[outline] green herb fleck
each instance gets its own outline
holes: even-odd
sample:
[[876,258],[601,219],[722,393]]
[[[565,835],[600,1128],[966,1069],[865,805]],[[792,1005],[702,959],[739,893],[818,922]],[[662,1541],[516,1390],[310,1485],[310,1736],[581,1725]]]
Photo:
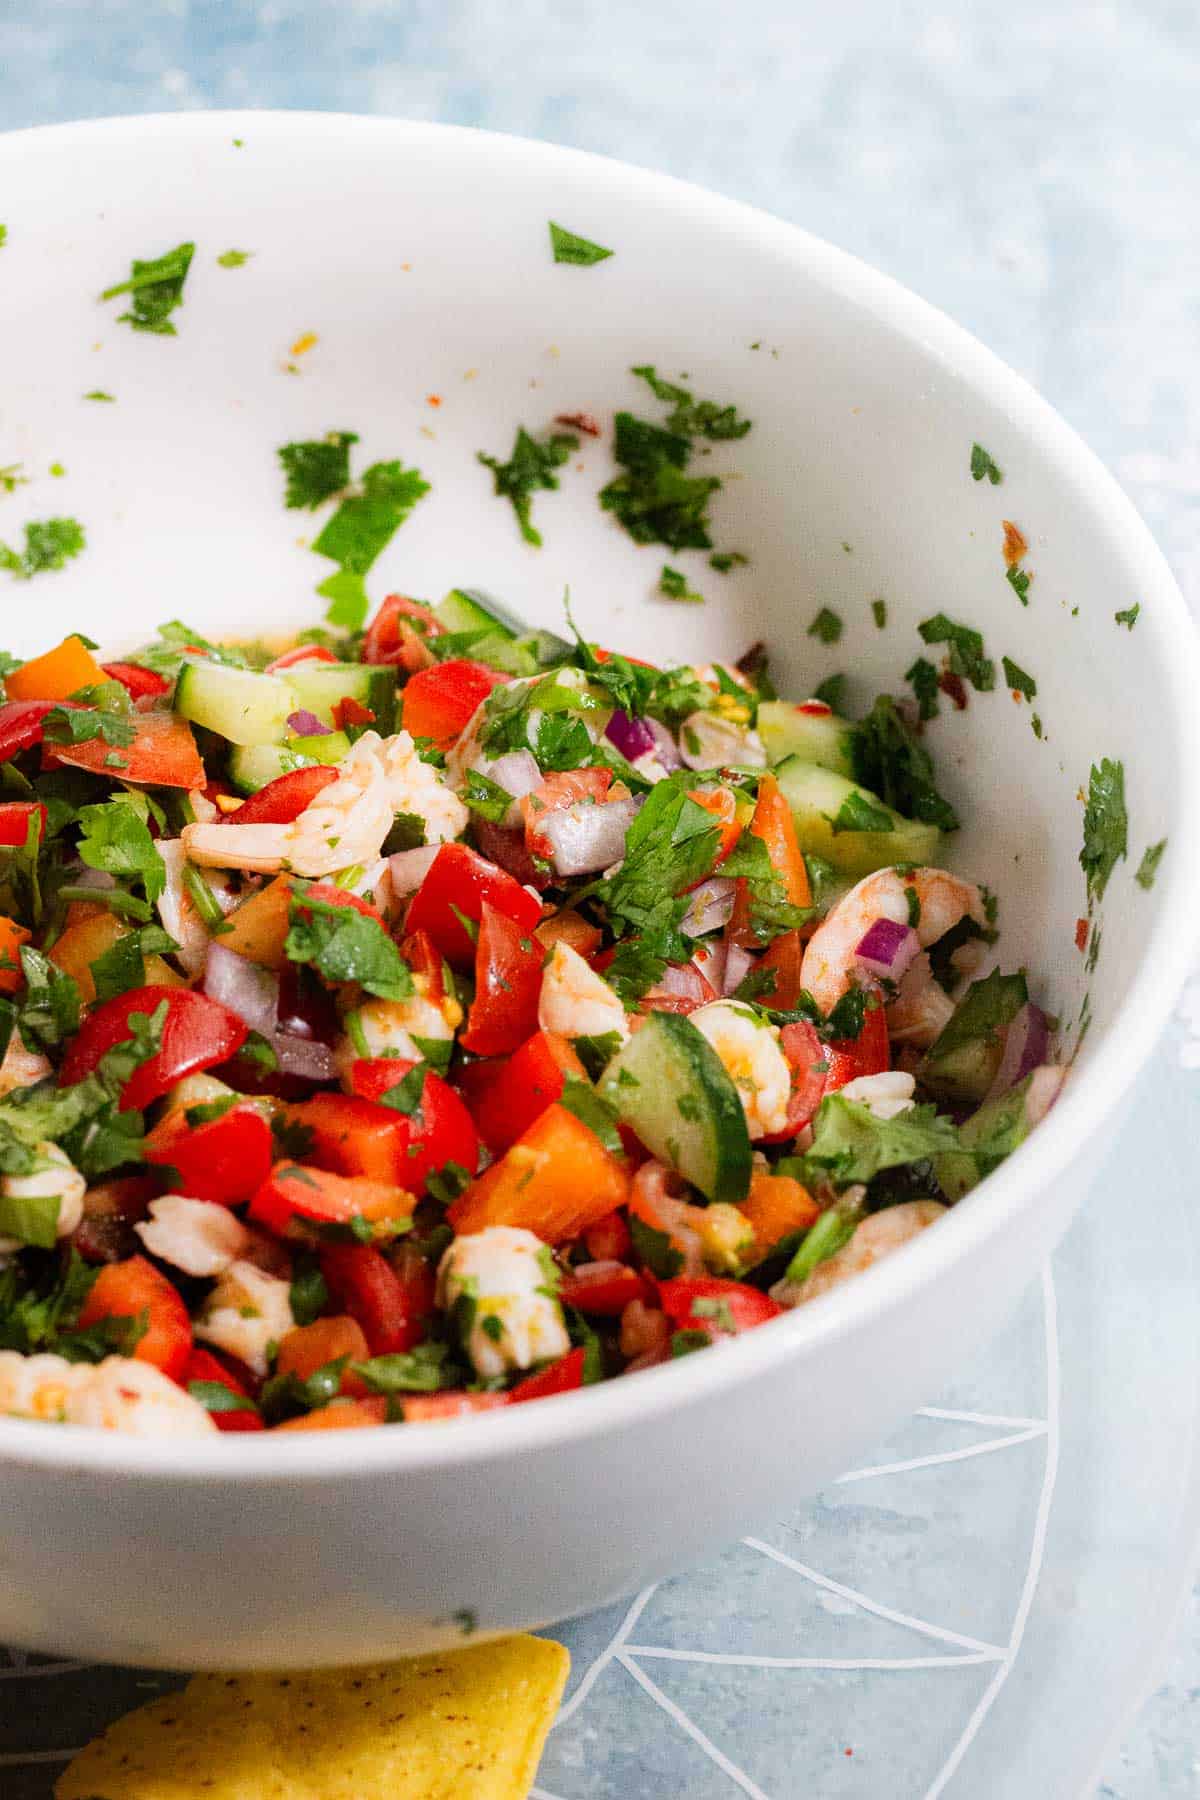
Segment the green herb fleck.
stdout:
[[231,249],[219,255],[216,259],[219,266],[231,269],[244,266],[253,254],[253,252]]
[[68,560],[80,554],[86,543],[84,530],[77,520],[69,518],[53,518],[24,525],[25,547],[21,553],[0,542],[0,568],[5,568],[18,579],[29,579],[39,573],[63,569]]
[[1140,612],[1140,603],[1136,603],[1129,608],[1118,611],[1114,614],[1115,621],[1120,625],[1125,625],[1131,632]]
[[668,598],[685,602],[703,604],[704,596],[690,589],[684,573],[664,564],[661,571],[659,581],[659,592]]
[[614,252],[570,231],[553,221],[549,221],[549,233],[554,262],[582,266],[592,266],[612,256]]
[[843,622],[837,614],[827,607],[822,607],[809,626],[807,635],[816,638],[825,645],[830,645],[838,642],[843,634]]
[[183,289],[195,248],[194,242],[180,244],[160,257],[144,261],[133,259],[130,278],[105,290],[100,297],[103,302],[126,293],[131,295],[130,310],[120,315],[118,322],[129,322],[133,329],[164,335],[176,335],[176,329],[168,317],[182,303]]
[[96,402],[115,403],[115,396],[110,393],[103,390],[96,389],[85,393],[83,397],[87,400]]
[[[984,656],[983,638],[979,632],[953,620],[942,612],[918,624],[919,634],[926,644],[943,643],[949,645],[949,668],[982,692],[992,690],[995,682],[994,664]],[[905,678],[913,680],[913,671]]]
[[1012,587],[1023,605],[1028,605],[1028,594],[1031,578],[1030,574],[1017,565],[1012,565],[1006,571],[1006,578]]
[[886,628],[887,622],[887,602],[880,597],[871,602],[871,608],[874,621],[878,629],[882,630]]
[[1010,690],[1021,693],[1024,697],[1031,700],[1037,695],[1037,685],[1035,679],[1024,671],[1006,655],[1001,658],[1005,681]]
[[1128,825],[1124,788],[1123,762],[1103,759],[1099,765],[1093,765],[1090,771],[1088,797],[1084,813],[1083,844],[1079,859],[1087,880],[1089,904],[1102,899],[1116,862],[1127,855]]
[[359,441],[356,432],[330,431],[323,439],[294,442],[279,448],[277,454],[286,476],[285,503],[286,508],[314,510],[326,500],[343,491],[350,483],[349,452],[351,446]]
[[572,433],[555,433],[540,442],[519,425],[510,457],[506,463],[481,451],[477,453],[479,462],[493,471],[494,493],[511,501],[522,537],[529,544],[539,548],[544,541],[532,522],[532,497],[537,489],[558,490],[559,482],[555,471],[563,466],[579,447],[580,439]]
[[866,794],[856,789],[846,796],[836,815],[829,820],[835,835],[846,832],[890,832],[895,828],[891,813],[877,804]]
[[999,485],[1003,478],[1002,472],[986,449],[976,442],[972,444],[970,462],[970,471],[974,480],[978,482],[986,476],[992,485]]

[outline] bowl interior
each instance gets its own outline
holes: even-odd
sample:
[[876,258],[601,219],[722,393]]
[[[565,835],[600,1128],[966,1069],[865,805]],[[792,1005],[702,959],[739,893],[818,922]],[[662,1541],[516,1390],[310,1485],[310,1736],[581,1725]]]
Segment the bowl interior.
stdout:
[[[320,521],[285,508],[277,447],[336,429],[357,432],[356,465],[400,457],[433,484],[367,578],[373,600],[394,589],[435,598],[454,584],[487,588],[534,621],[559,626],[566,587],[586,635],[656,660],[735,655],[764,638],[782,695],[800,697],[840,670],[855,709],[902,680],[918,654],[942,662],[916,628],[939,611],[982,633],[997,683],[958,712],[945,696],[927,740],[965,821],[946,858],[999,895],[1002,961],[1029,967],[1033,994],[1060,1016],[1068,1048],[1092,1016],[1082,1070],[1117,1029],[1142,1054],[1168,1003],[1163,971],[1196,871],[1194,648],[1181,602],[1147,535],[1096,463],[1029,390],[963,334],[885,280],[794,230],[686,187],[573,153],[423,126],[295,115],[187,116],[24,134],[0,143],[6,217],[1,459],[31,479],[0,502],[0,537],[11,543],[25,520],[69,513],[87,527],[87,551],[63,571],[9,589],[5,642],[25,654],[78,626],[115,648],[178,616],[210,634],[291,631],[320,618],[316,586],[332,569],[310,549]],[[635,547],[596,500],[612,473],[610,421],[619,407],[660,422],[667,410],[629,370],[639,364],[741,410],[754,429],[696,462],[726,479],[712,507],[717,548],[745,552],[747,567],[717,574],[702,555]],[[518,424],[536,434],[583,410],[602,424],[534,505],[545,547],[526,546],[475,453],[508,454]],[[1089,765],[1106,757],[1124,762],[1130,845],[1091,928],[1103,938],[1093,970],[1075,947],[1076,921],[1089,911],[1079,856]],[[197,244],[175,337],[132,332],[100,292],[185,238]],[[546,229],[550,218],[615,252],[593,268],[554,264]],[[1026,537],[1027,605],[1005,577],[1003,520]],[[683,569],[707,603],[682,606],[655,594],[664,560]],[[1133,880],[1144,847],[1170,842],[1153,892]],[[1010,693],[1000,664],[1005,655],[1037,682],[1033,702]],[[844,621],[840,641],[826,647],[808,629],[821,606]],[[1002,485],[971,479],[974,441],[1004,470]],[[218,263],[229,248],[252,253],[240,268]],[[1132,632],[1113,617],[1140,602]]]

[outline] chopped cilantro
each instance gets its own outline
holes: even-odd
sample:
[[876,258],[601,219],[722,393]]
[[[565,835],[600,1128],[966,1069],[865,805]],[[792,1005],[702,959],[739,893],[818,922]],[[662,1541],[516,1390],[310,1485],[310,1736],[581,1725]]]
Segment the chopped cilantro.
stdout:
[[831,708],[834,713],[844,712],[846,689],[848,677],[843,673],[837,673],[826,678],[816,689],[813,697]]
[[559,1102],[594,1133],[607,1150],[618,1156],[623,1155],[623,1146],[617,1127],[617,1110],[587,1082],[567,1074]]
[[616,414],[614,456],[625,470],[602,490],[599,497],[602,508],[612,513],[637,544],[660,542],[673,550],[712,548],[707,509],[711,496],[723,486],[719,476],[689,477],[685,472],[691,453],[690,439],[623,411]]
[[958,1135],[955,1126],[931,1105],[915,1106],[887,1120],[878,1118],[867,1106],[836,1093],[826,1096],[815,1115],[813,1144],[801,1160],[813,1178],[826,1178],[841,1186],[870,1181],[882,1170],[930,1160],[937,1155],[958,1149]]
[[548,221],[548,227],[554,262],[582,266],[592,266],[612,256],[614,252],[570,231],[553,221]]
[[301,895],[292,900],[285,951],[290,961],[312,965],[325,980],[336,983],[357,982],[369,993],[385,999],[400,1000],[414,993],[411,971],[379,921],[354,909]]
[[615,1030],[596,1036],[582,1036],[572,1039],[573,1045],[590,1078],[594,1081],[598,1079],[621,1045],[621,1035]]
[[876,626],[881,630],[886,628],[887,622],[887,602],[880,597],[871,602],[872,615]]
[[330,431],[323,439],[293,442],[279,448],[277,454],[286,476],[285,508],[314,510],[326,500],[343,491],[350,483],[349,453],[351,446],[358,442],[358,434],[346,431]]
[[890,832],[895,828],[891,813],[874,802],[867,794],[855,788],[843,801],[836,815],[829,820],[835,835],[846,832]]
[[136,880],[142,887],[147,902],[153,906],[164,892],[166,884],[166,870],[148,825],[148,811],[143,795],[123,794],[119,798],[82,807],[78,815],[81,834],[77,853],[88,867],[121,878]]
[[628,830],[623,863],[614,875],[595,884],[594,895],[607,910],[614,932],[633,934],[633,941],[620,943],[607,977],[624,1000],[636,998],[659,978],[667,962],[687,960],[691,946],[677,929],[688,904],[686,892],[711,869],[721,837],[711,815],[688,796],[684,783],[695,779],[685,772],[684,776],[667,778],[656,784]]
[[431,488],[416,469],[405,469],[399,459],[370,465],[361,476],[360,491],[344,498],[311,547],[315,552],[339,564],[345,573],[364,576],[414,507]]
[[430,1342],[418,1345],[411,1351],[385,1353],[351,1365],[353,1373],[362,1379],[373,1392],[384,1394],[407,1392],[428,1392],[459,1385],[464,1373],[450,1361],[448,1346],[442,1343]]
[[153,954],[160,955],[174,953],[179,945],[160,925],[148,924],[117,939],[107,951],[90,964],[97,1004],[146,984],[145,956]]
[[666,421],[667,431],[689,438],[699,436],[719,441],[743,438],[752,429],[752,421],[739,417],[736,406],[729,404],[722,406],[712,401],[697,401],[689,390],[660,378],[651,364],[633,367],[632,373],[647,383],[657,398],[674,408]]
[[902,815],[954,832],[961,823],[953,806],[938,792],[932,760],[914,731],[906,723],[892,698],[879,695],[870,712],[853,730],[852,755],[854,777]]
[[1003,478],[1002,472],[989,453],[979,443],[973,443],[970,458],[970,472],[975,481],[980,481],[986,476],[992,485],[999,485]]
[[0,567],[7,569],[18,579],[29,579],[38,573],[61,570],[68,560],[78,555],[86,546],[85,530],[76,520],[69,518],[51,518],[46,520],[26,523],[24,527],[25,544],[23,551],[19,552],[0,542]]
[[913,688],[920,720],[924,721],[937,716],[939,711],[937,670],[926,658],[917,658],[903,677]]
[[396,1083],[378,1098],[380,1103],[407,1117],[412,1117],[419,1114],[428,1070],[424,1063],[418,1063],[397,1079]]
[[1037,694],[1037,685],[1035,679],[1024,671],[1006,655],[1001,658],[1006,686],[1011,690],[1022,694],[1031,701]]
[[732,552],[714,552],[708,559],[710,567],[722,574],[729,573],[736,567],[749,565],[749,557],[743,553],[736,551]]
[[774,867],[766,843],[750,832],[744,832],[720,869],[722,877],[744,879],[749,907],[749,923],[759,944],[765,945],[781,933],[803,927],[812,917],[812,909],[797,906],[788,901],[785,883]]
[[704,596],[688,587],[687,578],[682,572],[664,564],[660,574],[658,589],[665,597],[690,603],[704,604]]
[[1125,625],[1131,632],[1140,613],[1140,602],[1126,609],[1118,611],[1114,614],[1115,621],[1120,625]]
[[252,1399],[219,1382],[202,1380],[192,1380],[187,1383],[187,1392],[211,1413],[248,1412],[254,1414],[258,1411]]
[[115,403],[115,396],[103,390],[96,389],[86,392],[83,397],[87,400],[96,402],[111,403]]
[[672,1244],[668,1233],[649,1226],[640,1218],[630,1212],[629,1220],[633,1249],[639,1261],[660,1279],[669,1279],[679,1274],[683,1267],[683,1256]]
[[0,224],[0,247],[2,247],[7,243],[8,229],[6,224]]
[[572,433],[554,433],[541,442],[534,438],[522,426],[518,426],[510,458],[506,463],[483,452],[477,452],[478,461],[493,471],[494,493],[511,501],[522,538],[528,543],[539,548],[544,541],[532,522],[532,497],[537,489],[558,490],[559,482],[555,471],[564,465],[579,447],[580,439]]
[[[135,731],[127,712],[110,711],[97,707],[70,708],[56,705],[43,718],[43,733],[46,741],[53,744],[68,745],[99,740],[111,746],[122,748],[129,746],[134,741]],[[109,766],[124,767],[126,762],[122,758]]]
[[837,614],[827,607],[822,607],[809,625],[807,635],[816,638],[825,645],[831,645],[839,641],[843,633],[843,622]]
[[27,485],[29,478],[21,473],[23,465],[18,462],[0,468],[0,485],[6,494],[12,494],[18,485]]
[[1028,605],[1028,592],[1031,580],[1030,574],[1017,565],[1012,565],[1006,569],[1006,578],[1014,590],[1023,605]]
[[231,269],[244,266],[253,254],[252,252],[235,249],[230,249],[218,255],[216,259],[219,266]]
[[130,278],[105,290],[100,297],[103,302],[127,293],[131,295],[130,310],[120,315],[117,322],[129,322],[133,329],[164,335],[176,335],[176,329],[168,317],[182,303],[183,289],[195,248],[194,242],[181,244],[157,258],[144,261],[133,259]]
[[[989,691],[994,687],[995,677],[994,664],[984,656],[983,636],[974,629],[954,621],[942,612],[918,623],[918,631],[926,644],[943,643],[949,645],[949,664],[952,671],[971,683],[979,692]],[[912,679],[912,670],[906,679]]]
[[316,591],[329,601],[325,616],[328,624],[353,632],[360,631],[365,622],[370,607],[364,579],[360,574],[338,571],[319,584]]
[[26,988],[19,1016],[21,1035],[27,1048],[42,1051],[60,1046],[78,1031],[81,1012],[81,1000],[78,986],[74,979],[51,962],[44,953],[24,943],[19,950],[20,966]]
[[467,776],[462,798],[470,810],[491,822],[499,824],[503,821],[513,803],[513,795],[485,774],[477,770],[470,770]]
[[1138,885],[1147,891],[1153,887],[1159,864],[1166,849],[1168,840],[1165,838],[1145,850],[1135,876]]
[[984,978],[972,983],[927,1054],[927,1064],[933,1066],[976,1043],[994,1043],[999,1032],[1010,1024],[1028,998],[1026,978],[1022,972],[1007,976],[996,969]]
[[1123,762],[1105,759],[1091,768],[1083,826],[1083,844],[1079,859],[1087,880],[1089,903],[1102,899],[1116,862],[1127,855],[1128,825],[1124,788]]
[[677,1359],[712,1347],[712,1338],[708,1332],[698,1328],[686,1328],[673,1332],[670,1342],[670,1354],[672,1359]]
[[1040,741],[1043,736],[1043,726],[1042,721],[1039,715],[1033,714],[1031,717],[1031,724],[1035,737]]
[[295,1262],[289,1296],[292,1315],[297,1325],[303,1326],[312,1323],[322,1314],[329,1302],[328,1289],[317,1263],[310,1259],[303,1260],[298,1257]]

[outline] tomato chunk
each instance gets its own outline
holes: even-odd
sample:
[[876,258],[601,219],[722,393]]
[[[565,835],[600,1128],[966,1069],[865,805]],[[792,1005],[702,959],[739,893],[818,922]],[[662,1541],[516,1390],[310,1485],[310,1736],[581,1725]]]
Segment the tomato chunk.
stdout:
[[475,993],[461,1041],[464,1049],[478,1055],[495,1056],[516,1050],[537,1027],[543,965],[546,953],[540,942],[485,900],[476,951]]
[[42,802],[0,802],[0,847],[23,847],[27,840],[30,821],[34,817],[38,820],[37,835],[39,840],[44,839],[47,821],[46,807]]
[[415,671],[427,666],[431,658],[424,639],[442,635],[443,627],[430,608],[423,603],[398,594],[387,595],[365,633],[362,648],[362,662],[374,665],[398,665],[408,670]]
[[[194,1381],[220,1385],[228,1389],[232,1395],[242,1399],[250,1399],[248,1390],[214,1354],[194,1346],[190,1351],[179,1382],[186,1388]],[[264,1429],[263,1421],[255,1406],[247,1408],[232,1407],[220,1410],[210,1405],[209,1411],[218,1430],[224,1432],[260,1431]]]
[[8,761],[21,751],[42,742],[44,717],[53,709],[55,702],[47,700],[10,701],[0,704],[0,761]]
[[581,1345],[573,1349],[554,1363],[518,1382],[508,1395],[510,1403],[514,1404],[573,1391],[583,1387],[585,1350]]
[[406,933],[425,931],[435,947],[455,968],[470,970],[475,964],[475,943],[462,922],[462,917],[477,925],[482,923],[484,901],[515,922],[529,936],[539,921],[542,909],[540,900],[498,866],[461,843],[443,843],[411,903],[405,925]]
[[702,1331],[715,1340],[753,1328],[781,1315],[783,1309],[767,1294],[744,1283],[712,1276],[675,1277],[659,1283],[660,1305],[675,1329]]
[[563,1304],[592,1315],[618,1317],[632,1300],[648,1300],[650,1293],[649,1285],[637,1271],[618,1261],[598,1261],[579,1266],[564,1277],[560,1286],[559,1297]]
[[288,772],[267,783],[255,793],[249,796],[229,818],[228,823],[245,824],[289,824],[299,817],[322,790],[337,779],[337,769],[328,765],[312,765]]
[[402,1059],[380,1058],[360,1060],[351,1065],[351,1084],[355,1096],[360,1096],[363,1103],[376,1102],[374,1110],[395,1121],[396,1181],[416,1194],[422,1192],[430,1175],[452,1161],[473,1174],[479,1162],[479,1142],[475,1125],[460,1096],[434,1071],[427,1068],[417,1110],[406,1115],[383,1103],[385,1098],[416,1065]]
[[861,1034],[856,1038],[833,1040],[825,1046],[830,1066],[826,1079],[825,1092],[832,1092],[859,1077],[880,1073],[890,1069],[890,1049],[885,1009],[881,1003],[867,1005]]
[[116,661],[101,665],[104,672],[109,678],[120,682],[133,699],[156,697],[167,692],[171,686],[170,681],[154,671],[131,663]]
[[509,1059],[466,1064],[457,1074],[482,1138],[494,1156],[506,1151],[550,1105],[561,1098],[567,1076],[586,1079],[585,1068],[567,1038],[537,1030]]
[[417,1255],[402,1260],[399,1271],[379,1250],[370,1245],[328,1244],[322,1248],[320,1262],[322,1274],[335,1301],[362,1329],[372,1356],[410,1350],[425,1337],[427,1321],[434,1307],[435,1275],[430,1265]]
[[245,1023],[227,1007],[193,990],[151,984],[120,995],[91,1010],[68,1049],[59,1073],[60,1085],[73,1085],[92,1073],[103,1056],[113,1047],[131,1039],[130,1018],[132,1014],[152,1015],[160,1005],[166,1006],[159,1051],[134,1070],[123,1091],[119,1110],[140,1110],[162,1096],[184,1076],[207,1069],[236,1054],[249,1034]]
[[316,661],[326,663],[333,663],[338,660],[334,653],[325,646],[313,644],[296,645],[274,659],[266,665],[266,673],[276,673],[306,662]]
[[464,659],[457,659],[435,664],[412,675],[403,691],[402,704],[402,725],[414,738],[429,739],[439,751],[451,749],[478,707],[495,686],[507,683],[508,677],[482,663]]
[[175,1113],[149,1134],[143,1153],[146,1161],[173,1171],[168,1186],[181,1193],[218,1204],[236,1205],[249,1199],[270,1173],[273,1150],[272,1133],[266,1119],[256,1106],[234,1106],[221,1117],[190,1127],[183,1113]]
[[132,713],[129,722],[135,734],[131,743],[113,748],[100,737],[71,745],[44,745],[43,758],[46,767],[65,765],[90,771],[109,779],[120,779],[139,784],[191,789],[204,787],[207,777],[188,721],[171,712]]
[[78,1328],[85,1330],[111,1318],[146,1317],[147,1328],[131,1352],[134,1359],[149,1362],[177,1381],[182,1376],[192,1344],[192,1328],[185,1303],[171,1282],[143,1256],[136,1255],[126,1260],[102,1266],[79,1315]]

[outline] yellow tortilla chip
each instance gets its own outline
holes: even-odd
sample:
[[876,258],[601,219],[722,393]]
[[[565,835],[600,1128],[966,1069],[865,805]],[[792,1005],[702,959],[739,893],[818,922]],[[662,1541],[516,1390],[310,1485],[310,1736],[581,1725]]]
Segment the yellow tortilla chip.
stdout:
[[570,1657],[563,1646],[529,1636],[517,1636],[456,1651],[389,1664],[288,1675],[196,1675],[183,1692],[153,1702],[121,1719],[76,1757],[55,1785],[56,1800],[526,1800],[566,1680]]

